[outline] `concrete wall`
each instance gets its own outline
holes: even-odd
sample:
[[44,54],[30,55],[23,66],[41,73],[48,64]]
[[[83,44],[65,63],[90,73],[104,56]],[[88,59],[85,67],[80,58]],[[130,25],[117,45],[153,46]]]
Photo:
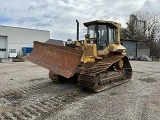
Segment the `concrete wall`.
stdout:
[[17,53],[21,54],[22,52],[22,47],[33,47],[33,41],[37,41],[44,42],[48,40],[49,38],[50,40],[50,32],[48,31],[42,30],[30,29],[22,28],[12,27],[4,26],[0,26],[0,36],[6,36],[7,50],[7,57],[9,54],[9,50],[12,49],[16,49]]

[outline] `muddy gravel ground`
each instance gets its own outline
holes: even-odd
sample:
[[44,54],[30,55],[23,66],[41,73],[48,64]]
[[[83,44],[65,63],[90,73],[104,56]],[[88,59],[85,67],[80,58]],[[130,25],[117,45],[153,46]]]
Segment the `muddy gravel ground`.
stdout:
[[130,61],[131,65],[133,69],[133,75],[131,81],[124,84],[99,93],[93,93],[85,91],[81,88],[75,83],[53,84],[48,77],[48,70],[42,68],[27,61],[23,62],[12,62],[6,59],[0,64],[0,120],[37,120],[102,120],[159,120],[160,118],[160,62]]

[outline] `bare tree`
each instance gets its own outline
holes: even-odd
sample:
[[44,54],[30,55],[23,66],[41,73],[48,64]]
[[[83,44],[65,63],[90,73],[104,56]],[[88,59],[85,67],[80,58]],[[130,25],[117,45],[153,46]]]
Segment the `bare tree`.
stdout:
[[154,56],[158,55],[160,48],[159,45],[157,45],[160,41],[160,13],[152,12],[145,10],[139,10],[135,12],[131,15],[130,19],[127,23],[127,29],[129,33],[130,38],[133,39],[146,41],[150,46],[151,51],[151,55],[155,55]]
[[131,15],[130,16],[129,22],[128,20],[127,24],[127,29],[129,33],[131,39],[140,40],[138,41],[142,40],[145,40],[147,36],[146,35],[146,21],[144,20],[139,19],[137,16],[138,15],[133,14]]
[[121,35],[121,39],[131,39],[131,37],[129,31],[125,28],[121,28],[121,32],[120,30]]

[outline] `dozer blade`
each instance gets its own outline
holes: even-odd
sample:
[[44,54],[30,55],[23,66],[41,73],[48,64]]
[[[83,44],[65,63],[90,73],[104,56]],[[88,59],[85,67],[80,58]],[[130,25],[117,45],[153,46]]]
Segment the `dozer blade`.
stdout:
[[34,47],[31,53],[31,54],[28,55],[23,57],[24,59],[36,64],[49,70],[64,77],[69,78],[74,75],[75,72],[77,68],[81,58],[82,54],[82,50],[73,48],[65,47],[66,46],[61,46],[45,43],[37,42],[39,41],[34,41]]

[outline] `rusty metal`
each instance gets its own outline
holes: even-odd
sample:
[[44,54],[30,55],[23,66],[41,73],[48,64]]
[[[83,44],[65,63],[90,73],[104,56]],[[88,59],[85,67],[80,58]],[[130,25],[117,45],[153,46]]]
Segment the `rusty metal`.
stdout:
[[94,77],[98,74],[104,71],[110,67],[113,63],[115,63],[120,60],[125,56],[122,55],[113,55],[99,62],[91,67],[91,68],[83,70],[80,74],[86,75],[89,76],[93,76]]
[[67,78],[69,78],[74,75],[75,72],[77,68],[81,58],[82,54],[82,50],[61,46],[51,44],[43,43],[36,41],[34,41],[34,47],[31,54],[23,57],[25,59],[29,61],[47,69],[51,71]]

